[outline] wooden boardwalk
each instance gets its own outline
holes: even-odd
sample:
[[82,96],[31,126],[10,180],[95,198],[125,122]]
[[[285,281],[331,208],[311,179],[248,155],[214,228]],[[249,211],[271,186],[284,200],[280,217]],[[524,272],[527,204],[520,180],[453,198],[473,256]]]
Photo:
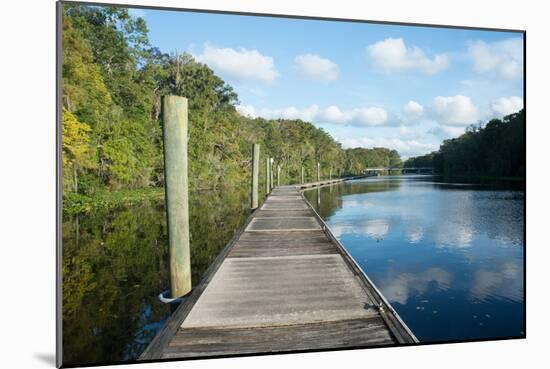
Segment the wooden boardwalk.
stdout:
[[[211,267],[203,280],[177,309],[140,358],[144,360],[167,358],[176,358],[327,349],[334,348],[351,348],[414,343],[418,341],[330,232],[322,220],[308,204],[297,186],[281,186],[274,189],[261,207],[251,214],[242,231],[230,242]],[[322,185],[329,181],[312,185]]]

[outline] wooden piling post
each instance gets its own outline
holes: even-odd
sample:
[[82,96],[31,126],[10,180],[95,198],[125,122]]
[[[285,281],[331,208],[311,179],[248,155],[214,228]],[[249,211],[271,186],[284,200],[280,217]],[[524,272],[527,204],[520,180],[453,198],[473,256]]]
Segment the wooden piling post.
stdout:
[[302,164],[301,171],[301,184],[305,183],[304,182],[304,167]]
[[320,164],[321,163],[317,162],[317,181],[320,182]]
[[332,178],[332,168],[330,168],[329,173],[329,179],[331,182]]
[[266,159],[266,197],[268,193],[269,195],[270,189],[270,179],[269,181],[270,175],[270,167],[269,169],[270,163],[270,159],[268,156]]
[[280,186],[280,181],[281,167],[279,164],[277,167],[277,186]]
[[272,158],[270,158],[270,186],[272,190],[274,187],[274,182],[273,165],[274,159]]
[[252,153],[253,157],[252,164],[252,170],[251,193],[251,209],[256,209],[258,206],[258,190],[259,168],[260,145],[254,142]]
[[163,122],[164,160],[166,205],[169,241],[171,297],[175,298],[183,296],[190,292],[192,288],[191,279],[189,225],[188,192],[188,119],[187,115],[188,107],[187,99],[179,96],[163,96],[162,100]]

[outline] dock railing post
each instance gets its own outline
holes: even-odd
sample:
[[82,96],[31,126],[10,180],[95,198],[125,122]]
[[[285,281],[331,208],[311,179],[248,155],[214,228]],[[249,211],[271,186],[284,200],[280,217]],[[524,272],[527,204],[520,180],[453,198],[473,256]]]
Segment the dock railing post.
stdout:
[[270,190],[271,190],[269,187],[269,157],[268,157],[266,158],[265,159],[265,193],[266,197],[268,195]]
[[166,205],[169,241],[171,297],[176,298],[183,296],[192,290],[191,275],[189,227],[188,188],[188,100],[183,97],[167,95],[162,98],[165,183]]
[[274,160],[271,156],[270,160],[270,164],[269,168],[270,172],[270,190],[274,188],[274,182],[273,165]]
[[317,162],[317,181],[320,182],[320,164],[321,163]]
[[252,173],[251,190],[251,209],[256,209],[258,206],[258,190],[259,168],[260,145],[254,142],[253,147]]
[[277,186],[280,186],[280,177],[281,171],[281,167],[278,163],[277,168]]
[[305,183],[304,182],[304,167],[302,164],[301,169],[301,184]]

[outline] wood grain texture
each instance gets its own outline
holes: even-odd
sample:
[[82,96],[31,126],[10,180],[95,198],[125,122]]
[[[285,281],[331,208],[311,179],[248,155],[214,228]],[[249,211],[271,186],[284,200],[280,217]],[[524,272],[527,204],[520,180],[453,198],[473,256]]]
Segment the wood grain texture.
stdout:
[[254,212],[248,223],[224,252],[223,258],[207,278],[194,302],[170,324],[179,323],[179,327],[170,331],[144,358],[180,358],[206,356],[372,346],[415,342],[406,336],[407,330],[399,326],[402,322],[387,317],[384,309],[380,309],[384,301],[341,247],[295,186],[275,187],[261,207]]
[[393,344],[393,340],[386,329],[383,320],[378,317],[372,317],[368,319],[355,319],[280,326],[249,328],[234,328],[230,329],[214,327],[183,329],[179,331],[163,354],[163,358],[173,358],[196,357],[212,355],[225,355],[264,352],[281,352],[290,351],[372,346]]

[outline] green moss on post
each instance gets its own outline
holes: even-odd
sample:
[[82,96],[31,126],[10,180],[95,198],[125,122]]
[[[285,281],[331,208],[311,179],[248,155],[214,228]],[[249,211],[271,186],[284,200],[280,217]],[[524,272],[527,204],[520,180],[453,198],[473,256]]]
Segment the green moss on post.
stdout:
[[188,146],[188,136],[187,99],[179,96],[164,96],[162,100],[165,177],[166,204],[168,225],[170,262],[171,296],[175,298],[183,296],[192,290],[190,258],[189,233],[188,186],[188,162],[187,158]]

